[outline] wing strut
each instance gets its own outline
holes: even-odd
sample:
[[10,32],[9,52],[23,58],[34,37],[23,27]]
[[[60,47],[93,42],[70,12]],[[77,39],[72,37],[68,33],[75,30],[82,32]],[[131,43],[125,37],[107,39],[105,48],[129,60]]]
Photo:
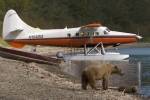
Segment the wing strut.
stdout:
[[[105,55],[106,54],[105,49],[102,42],[99,43],[92,48],[88,51],[87,52],[87,47],[85,43],[84,46],[84,55],[87,56],[85,55],[96,54],[100,54]],[[100,50],[99,51],[98,46],[100,46]]]
[[87,51],[86,44],[84,44],[84,55],[86,56],[87,55]]

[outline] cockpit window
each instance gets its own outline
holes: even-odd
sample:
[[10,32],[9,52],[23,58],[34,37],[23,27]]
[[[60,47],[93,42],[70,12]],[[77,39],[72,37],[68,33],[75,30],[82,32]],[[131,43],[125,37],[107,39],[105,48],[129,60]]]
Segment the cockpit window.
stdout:
[[110,31],[107,27],[105,31],[104,29],[104,34],[108,34]]
[[104,34],[108,34],[109,33],[105,30],[104,29]]
[[106,31],[110,32],[110,29],[106,28]]

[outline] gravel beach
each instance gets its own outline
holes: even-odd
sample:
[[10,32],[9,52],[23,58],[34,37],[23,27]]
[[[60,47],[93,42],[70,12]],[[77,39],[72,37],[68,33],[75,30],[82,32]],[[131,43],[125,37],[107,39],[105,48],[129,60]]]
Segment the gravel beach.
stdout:
[[[0,57],[0,100],[142,100],[143,98],[137,95],[129,94],[125,94],[116,90],[109,89],[105,91],[101,89],[97,91],[93,90],[90,88],[86,91],[81,89],[81,85],[80,80],[64,73],[61,71],[59,66],[50,65],[34,63],[35,62],[30,63],[26,63],[26,62],[8,59]],[[48,48],[44,50],[51,50],[51,48]],[[39,48],[38,52],[40,52],[41,48]]]

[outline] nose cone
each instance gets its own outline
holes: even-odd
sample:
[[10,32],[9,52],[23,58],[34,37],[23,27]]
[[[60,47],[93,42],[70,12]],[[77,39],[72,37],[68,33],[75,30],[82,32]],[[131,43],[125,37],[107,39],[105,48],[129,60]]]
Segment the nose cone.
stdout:
[[140,39],[144,38],[138,35],[136,35],[136,38],[140,40]]

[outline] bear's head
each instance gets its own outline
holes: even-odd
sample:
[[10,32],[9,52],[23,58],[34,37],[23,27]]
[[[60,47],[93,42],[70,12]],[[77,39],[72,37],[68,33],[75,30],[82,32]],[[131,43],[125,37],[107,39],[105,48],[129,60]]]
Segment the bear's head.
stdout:
[[118,69],[118,65],[117,67],[116,65],[112,67],[112,74],[119,74],[117,75],[123,76],[125,74],[123,73],[122,72],[122,71],[119,67]]

